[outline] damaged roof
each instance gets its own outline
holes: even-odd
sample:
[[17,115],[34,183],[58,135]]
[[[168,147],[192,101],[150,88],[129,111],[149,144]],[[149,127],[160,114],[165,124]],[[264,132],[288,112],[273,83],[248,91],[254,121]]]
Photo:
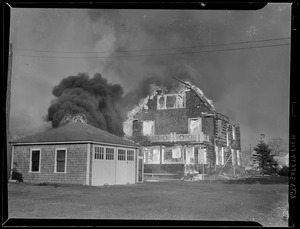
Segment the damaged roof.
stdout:
[[112,134],[100,129],[84,123],[78,122],[67,124],[61,127],[51,129],[31,136],[26,137],[10,142],[13,145],[19,144],[46,143],[51,144],[55,143],[70,142],[91,142],[106,143],[116,145],[130,146],[135,148],[139,147],[139,145],[121,137]]

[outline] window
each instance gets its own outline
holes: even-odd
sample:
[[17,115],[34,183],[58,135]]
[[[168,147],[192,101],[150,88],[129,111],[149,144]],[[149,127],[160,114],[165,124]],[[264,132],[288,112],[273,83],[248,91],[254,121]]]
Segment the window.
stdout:
[[40,154],[41,150],[39,149],[34,149],[32,150],[31,151],[31,162],[30,171],[33,172],[40,172]]
[[143,150],[144,154],[144,162],[147,164],[159,164],[160,162],[160,149],[158,148],[153,148],[151,149]]
[[57,149],[56,152],[56,171],[54,172],[66,172],[66,149]]
[[122,149],[118,149],[118,160],[121,161],[126,161],[126,150]]
[[166,107],[167,109],[172,108],[176,108],[176,97],[178,96],[174,95],[166,95]]
[[222,120],[218,119],[220,120],[217,120],[217,132],[220,136],[222,133]]
[[148,121],[143,121],[143,133],[144,137],[146,135],[154,135],[154,121],[150,120],[146,120]]
[[182,155],[183,157],[182,151],[182,147],[178,146],[173,146],[175,147],[163,147],[162,150],[162,163],[164,164],[181,163],[182,163]]
[[114,160],[114,148],[106,148],[106,160]]
[[127,150],[127,161],[134,161],[134,150]]
[[198,158],[199,164],[207,164],[207,150],[205,149],[199,149],[198,152]]
[[95,149],[94,156],[95,154],[94,158],[100,160],[104,160],[104,149],[103,147],[95,146],[94,151]]
[[185,98],[186,98],[184,93],[182,94],[171,94],[161,95],[157,97],[157,109],[170,109],[181,108],[185,108]]
[[194,133],[198,133],[202,132],[202,122],[201,118],[197,118],[193,119],[189,119],[189,124],[188,122],[189,129],[189,133],[194,134]]
[[232,132],[233,140],[237,139],[235,137],[235,126],[232,126]]

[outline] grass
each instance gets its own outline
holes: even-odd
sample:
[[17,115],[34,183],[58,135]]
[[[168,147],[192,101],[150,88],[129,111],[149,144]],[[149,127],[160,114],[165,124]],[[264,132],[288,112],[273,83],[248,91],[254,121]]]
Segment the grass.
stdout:
[[282,214],[287,203],[288,186],[285,184],[232,184],[175,181],[171,182],[158,182],[128,185],[105,186],[99,187],[67,185],[46,185],[48,184],[37,185],[22,183],[8,183],[8,212],[10,218],[56,218],[79,219],[127,219],[174,220],[223,220],[246,221],[255,221],[265,226],[287,226],[287,222],[282,220]]

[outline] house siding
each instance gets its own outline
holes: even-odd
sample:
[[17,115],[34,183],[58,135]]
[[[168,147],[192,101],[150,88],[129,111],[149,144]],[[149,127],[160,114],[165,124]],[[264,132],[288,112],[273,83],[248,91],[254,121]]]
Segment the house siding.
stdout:
[[[68,144],[46,145],[42,145],[33,145],[27,146],[18,145],[14,146],[14,155],[13,162],[17,164],[17,168],[20,173],[22,173],[24,181],[36,183],[48,182],[53,183],[61,183],[82,184],[86,184],[87,155],[87,144]],[[66,173],[54,173],[55,159],[55,150],[58,148],[63,148],[67,149],[67,154]],[[41,149],[41,157],[40,172],[29,172],[30,160],[30,149]]]

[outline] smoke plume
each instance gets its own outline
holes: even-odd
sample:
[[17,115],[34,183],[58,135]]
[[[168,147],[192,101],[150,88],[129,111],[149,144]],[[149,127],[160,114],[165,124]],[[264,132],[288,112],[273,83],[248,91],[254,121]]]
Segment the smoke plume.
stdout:
[[52,102],[48,110],[47,121],[51,121],[53,127],[58,127],[63,118],[68,115],[74,115],[81,114],[85,115],[89,124],[119,136],[123,136],[122,123],[122,115],[118,104],[122,101],[123,89],[121,85],[108,83],[106,79],[102,77],[99,73],[95,74],[93,78],[89,78],[88,74],[80,73],[78,75],[65,78],[57,85],[53,89],[52,94],[56,97]]

